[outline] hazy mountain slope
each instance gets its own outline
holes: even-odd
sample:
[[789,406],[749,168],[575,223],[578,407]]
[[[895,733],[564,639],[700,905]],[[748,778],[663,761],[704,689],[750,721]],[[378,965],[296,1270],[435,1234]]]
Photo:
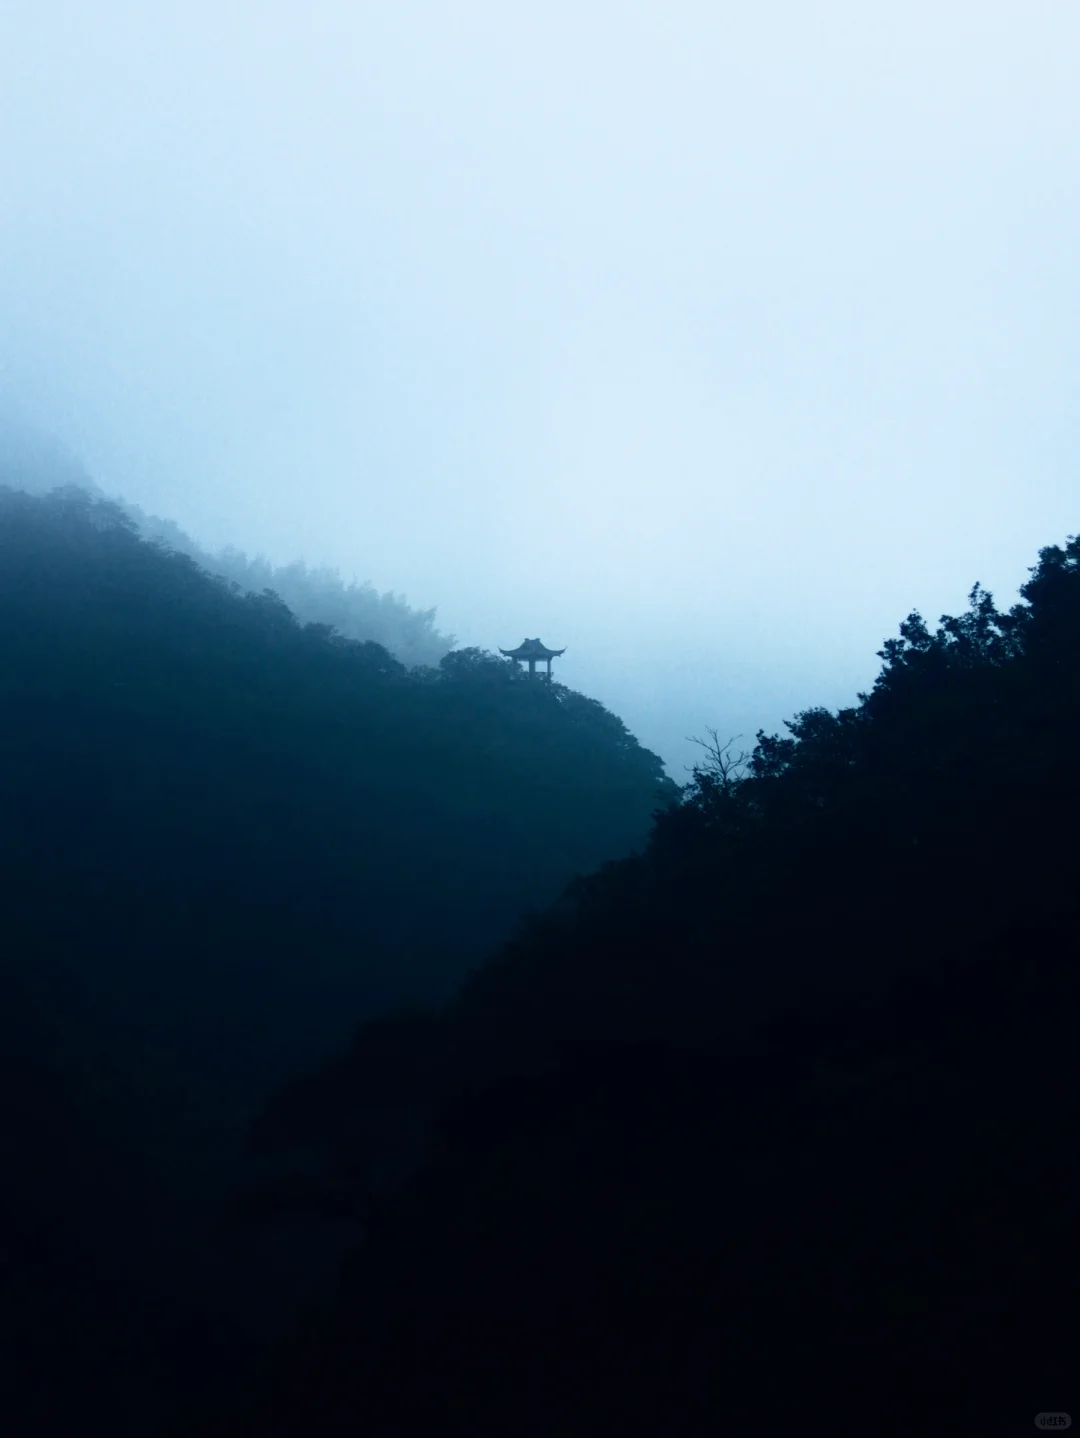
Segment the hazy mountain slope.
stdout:
[[337,571],[327,566],[312,568],[299,561],[276,567],[261,557],[250,558],[234,547],[210,554],[173,523],[146,514],[136,506],[125,503],[123,509],[135,519],[141,534],[193,559],[204,569],[236,583],[242,590],[257,593],[273,589],[303,623],[328,624],[349,639],[380,643],[407,666],[435,666],[454,646],[455,638],[435,630],[436,610],[417,611],[391,591],[380,595],[370,583],[346,583]]
[[0,485],[18,489],[36,495],[43,495],[54,489],[75,485],[101,497],[101,492],[80,460],[59,442],[40,432],[13,413],[0,400]]
[[[416,611],[395,593],[379,594],[370,583],[345,583],[338,572],[325,566],[312,568],[299,561],[283,566],[273,566],[260,556],[252,559],[234,548],[211,554],[172,521],[146,514],[139,506],[122,499],[114,500],[136,523],[140,535],[194,559],[205,571],[223,576],[251,593],[274,590],[302,622],[328,624],[349,639],[379,642],[407,666],[435,666],[454,647],[455,639],[435,629],[436,610]],[[99,498],[105,497],[80,460],[64,447],[0,406],[0,484],[38,496],[74,484]]]

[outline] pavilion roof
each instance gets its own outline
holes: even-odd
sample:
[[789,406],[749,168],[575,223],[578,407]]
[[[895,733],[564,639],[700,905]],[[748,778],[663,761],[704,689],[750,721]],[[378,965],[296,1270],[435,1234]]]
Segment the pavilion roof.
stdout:
[[538,637],[533,639],[525,639],[516,649],[510,650],[500,649],[500,653],[507,657],[518,659],[547,659],[560,656],[565,653],[565,649],[548,649]]

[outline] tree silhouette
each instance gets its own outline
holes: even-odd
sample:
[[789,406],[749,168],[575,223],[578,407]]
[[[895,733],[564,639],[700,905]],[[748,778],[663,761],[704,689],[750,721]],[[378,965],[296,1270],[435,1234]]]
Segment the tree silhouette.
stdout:
[[713,731],[681,801],[660,806],[647,849],[573,883],[558,906],[535,917],[421,1023],[401,1028],[396,1057],[324,1070],[325,1090],[308,1089],[307,1123],[323,1165],[339,1176],[365,1167],[363,1144],[315,1116],[411,1102],[419,1115],[420,1148],[367,1215],[335,1296],[308,1322],[308,1342],[279,1356],[287,1381],[255,1417],[260,1433],[466,1431],[476,1433],[699,1432],[761,1424],[889,1434],[992,1431],[1071,1404],[1080,1264],[1074,1218],[1079,1196],[1076,1014],[1080,998],[1074,913],[1080,676],[1080,540],[1042,550],[1019,604],[1003,614],[977,585],[966,613],[931,629],[913,613],[884,647],[878,681],[851,709],[808,709],[741,758]]

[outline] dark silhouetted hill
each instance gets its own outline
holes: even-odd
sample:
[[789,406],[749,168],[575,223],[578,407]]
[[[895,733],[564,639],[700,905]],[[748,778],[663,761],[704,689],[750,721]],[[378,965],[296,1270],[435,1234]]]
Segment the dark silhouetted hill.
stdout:
[[1077,924],[1080,790],[1080,540],[1044,550],[1018,605],[1005,614],[976,586],[968,612],[931,630],[913,613],[883,650],[880,678],[852,709],[801,713],[783,738],[763,734],[743,764],[718,741],[684,799],[659,816],[645,852],[601,868],[510,941],[442,1006],[420,1006],[360,1027],[348,1049],[280,1092],[253,1133],[260,1150],[279,1154],[280,1178],[245,1196],[249,1223],[277,1213],[351,1213],[357,1237],[333,1299],[309,1313],[266,1384],[270,1399],[245,1431],[285,1438],[355,1434],[589,1435],[818,1432],[883,1435],[1023,1432],[1039,1412],[1078,1412],[1080,1313],[1080,931]]
[[275,594],[246,595],[181,554],[143,540],[121,507],[72,487],[40,497],[0,488],[0,870],[4,878],[2,1063],[6,1104],[6,1310],[20,1336],[11,1353],[22,1398],[36,1382],[41,1412],[11,1432],[67,1432],[57,1416],[67,1402],[112,1433],[163,1432],[162,1395],[197,1388],[217,1363],[226,1370],[297,1274],[310,1268],[310,1253],[245,1256],[213,1233],[224,1193],[244,1173],[240,1138],[257,1102],[290,1074],[344,1041],[357,1021],[402,1003],[440,998],[529,911],[547,907],[572,877],[645,842],[653,809],[675,792],[660,765],[604,707],[559,685],[528,681],[506,662],[472,649],[449,654],[438,669],[408,669],[382,647],[299,622]]

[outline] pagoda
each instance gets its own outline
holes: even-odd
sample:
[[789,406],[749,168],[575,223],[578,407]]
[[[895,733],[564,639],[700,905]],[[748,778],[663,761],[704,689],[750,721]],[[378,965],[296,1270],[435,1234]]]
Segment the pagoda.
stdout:
[[556,650],[549,649],[537,638],[524,640],[516,649],[498,651],[503,655],[513,660],[516,667],[519,662],[528,661],[530,677],[535,677],[536,663],[543,660],[547,665],[547,680],[551,679],[551,660],[565,653],[565,648]]

